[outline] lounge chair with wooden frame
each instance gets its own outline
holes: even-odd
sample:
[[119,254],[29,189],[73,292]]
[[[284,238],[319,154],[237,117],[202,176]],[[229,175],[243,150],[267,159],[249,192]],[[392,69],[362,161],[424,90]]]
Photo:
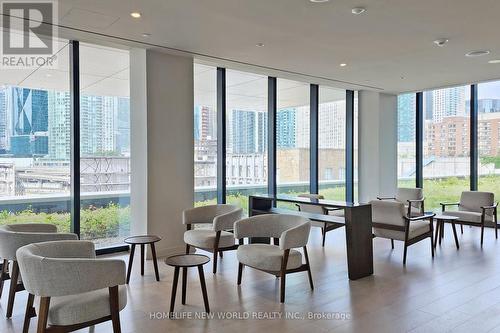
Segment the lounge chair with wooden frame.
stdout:
[[[238,246],[237,255],[239,263],[237,284],[241,285],[242,273],[244,266],[246,266],[272,274],[280,278],[280,300],[282,304],[285,299],[285,282],[287,274],[307,271],[309,279],[310,288],[314,289],[307,249],[307,245],[311,224],[309,220],[303,217],[299,216],[283,214],[264,214],[240,220],[235,223],[234,236],[241,241],[245,238],[260,237],[268,237],[274,240],[273,244],[246,244]],[[302,248],[303,254],[299,251],[295,248]],[[303,255],[305,259],[305,264],[302,260]]]
[[[486,223],[493,223],[495,230],[495,238],[498,238],[497,211],[498,202],[494,202],[494,193],[489,192],[471,191],[465,191],[461,193],[460,202],[456,203],[441,203],[442,210],[442,214],[454,216],[460,218],[454,222],[463,225],[467,225],[481,228],[481,239],[480,244],[483,245],[484,233],[484,228]],[[458,211],[452,211],[445,209],[451,206],[458,206]]]
[[403,265],[406,265],[407,247],[427,238],[430,238],[431,246],[431,251],[432,257],[434,257],[433,234],[433,218],[436,214],[430,214],[414,217],[408,216],[405,206],[402,202],[392,201],[373,200],[370,202],[372,209],[372,224],[374,237],[379,237],[394,240],[399,240],[404,242]]

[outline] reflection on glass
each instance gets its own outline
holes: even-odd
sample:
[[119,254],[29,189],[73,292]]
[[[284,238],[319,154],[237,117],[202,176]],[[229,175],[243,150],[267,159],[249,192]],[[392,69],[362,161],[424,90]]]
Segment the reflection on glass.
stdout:
[[216,203],[217,193],[217,121],[216,98],[216,69],[215,67],[198,64],[194,64],[194,166],[194,176],[195,206],[202,206]]
[[106,247],[122,243],[124,237],[128,236],[130,232],[130,126],[129,73],[129,51],[82,43],[80,43],[80,120],[81,216],[80,220],[81,238],[93,240],[97,247]]
[[500,81],[485,83],[478,85],[478,143],[479,157],[478,172],[479,176],[478,181],[478,190],[491,192],[495,193],[495,199],[497,202],[500,197],[500,111]]
[[416,93],[410,93],[406,94],[398,95],[398,104],[397,108],[398,116],[398,169],[398,187],[415,187],[416,173]]
[[346,168],[345,158],[346,118],[346,91],[321,86],[319,89],[318,131],[318,141],[319,145],[318,158],[319,193],[327,199],[334,200],[345,200],[345,190]]
[[423,145],[424,149],[423,169],[424,183],[424,191],[426,199],[426,209],[436,210],[440,208],[439,203],[448,201],[455,202],[459,200],[461,192],[469,189],[470,167],[470,90],[468,86],[448,88],[424,92],[424,141]]
[[70,127],[69,64],[69,46],[67,40],[58,40],[53,44],[58,60],[56,68],[18,69],[0,69],[0,224],[36,222],[56,224],[60,231],[70,231],[70,225]]
[[267,193],[267,136],[268,132],[267,93],[267,77],[255,74],[230,70],[226,71],[226,95],[227,101],[226,112],[226,167],[227,203],[238,205],[247,211],[249,195]]

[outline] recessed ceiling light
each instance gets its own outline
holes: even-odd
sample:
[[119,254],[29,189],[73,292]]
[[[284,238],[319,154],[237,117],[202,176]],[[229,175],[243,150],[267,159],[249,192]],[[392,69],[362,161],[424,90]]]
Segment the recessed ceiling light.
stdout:
[[472,51],[465,54],[465,56],[470,57],[477,57],[487,55],[491,52],[488,50],[478,50],[476,51]]
[[500,64],[500,59],[496,59],[488,61],[488,63],[493,64]]
[[346,63],[342,63],[341,62],[340,67],[345,67],[348,65]]
[[442,47],[449,42],[449,39],[445,38],[441,38],[441,39],[434,40],[433,43],[436,45],[440,47]]
[[315,3],[325,3],[330,1],[328,0],[310,0],[310,2]]
[[257,43],[256,46],[259,47],[264,47],[265,46],[264,43]]
[[354,7],[356,8],[352,8],[352,14],[357,15],[361,14],[367,11],[366,10],[366,9],[362,7]]
[[130,15],[131,17],[136,18],[140,18],[142,16],[140,12],[131,12]]
[[147,38],[151,36],[151,34],[149,33],[144,33],[140,34],[143,35],[141,36]]

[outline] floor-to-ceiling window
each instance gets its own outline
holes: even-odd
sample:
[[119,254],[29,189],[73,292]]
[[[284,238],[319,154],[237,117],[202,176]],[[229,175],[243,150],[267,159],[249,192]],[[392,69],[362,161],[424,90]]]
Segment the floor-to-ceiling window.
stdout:
[[345,142],[346,136],[346,91],[329,87],[319,86],[318,132],[318,165],[319,193],[327,199],[336,200],[345,200],[346,160],[345,162],[346,150]]
[[423,104],[424,122],[423,148],[424,152],[423,162],[424,191],[426,199],[426,209],[436,209],[440,207],[439,203],[449,201],[455,202],[459,199],[461,192],[470,189],[470,86],[461,86],[459,87],[447,88],[424,92]]
[[25,69],[0,69],[0,224],[36,222],[55,223],[60,231],[69,231],[71,219],[70,192],[71,185],[70,168],[70,104],[69,81],[69,40],[54,40],[54,54],[58,57],[54,68],[41,67]]
[[398,139],[397,150],[398,152],[397,165],[398,187],[415,187],[416,171],[416,93],[406,93],[398,96],[398,104],[397,108],[398,116]]
[[277,165],[276,175],[277,177],[277,192],[281,194],[290,194],[309,193],[310,161],[310,85],[306,83],[282,79],[277,79],[277,104],[276,127]]
[[195,205],[199,206],[211,204],[215,204],[217,196],[217,108],[216,110],[217,99],[216,82],[217,78],[216,67],[194,63],[194,179]]
[[259,194],[267,193],[267,147],[268,123],[267,100],[268,80],[266,76],[233,70],[226,70],[226,202],[240,206],[246,211],[248,207],[248,195]]
[[80,158],[81,216],[80,220],[81,238],[93,240],[98,247],[106,247],[122,243],[124,238],[130,233],[130,128],[129,52],[125,50],[81,43],[80,48]]
[[495,193],[495,199],[497,202],[500,197],[500,81],[484,83],[478,85],[478,152],[479,156],[478,171],[478,191],[487,191]]

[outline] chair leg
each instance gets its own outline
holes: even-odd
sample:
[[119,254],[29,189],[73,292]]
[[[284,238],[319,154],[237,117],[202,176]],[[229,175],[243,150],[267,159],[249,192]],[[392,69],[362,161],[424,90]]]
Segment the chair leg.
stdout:
[[48,316],[50,301],[50,297],[41,297],[40,301],[38,319],[37,333],[45,333],[46,331]]
[[394,249],[394,241],[395,240],[391,239],[391,248]]
[[30,320],[34,315],[35,317],[33,305],[34,301],[34,295],[32,294],[28,294],[28,298],[26,308],[24,321],[23,328],[23,333],[28,333],[30,324]]
[[238,269],[238,273],[237,284],[240,285],[241,285],[242,275],[243,268],[243,264],[239,263]]
[[186,247],[185,254],[189,254],[190,250],[190,245],[186,244]]
[[2,270],[0,272],[0,298],[1,298],[3,290],[4,282],[5,281],[8,267],[8,260],[4,258],[2,266]]
[[324,225],[322,229],[322,247],[326,246],[325,245],[326,236],[327,230],[327,223],[324,223]]
[[406,265],[407,251],[407,244],[405,240],[404,248],[403,261],[403,265]]
[[223,251],[219,251],[219,254],[220,258],[223,258]]
[[119,314],[119,305],[118,286],[114,286],[109,288],[110,308],[110,312],[112,323],[113,329],[113,333],[121,333],[120,319]]
[[213,274],[216,274],[217,270],[218,251],[217,249],[214,249],[213,254]]
[[17,286],[19,273],[19,269],[17,261],[14,260],[11,275],[11,280],[9,293],[7,310],[6,313],[6,317],[11,319],[12,315],[15,297]]
[[280,283],[280,302],[284,304],[285,298],[285,293],[286,273],[286,268],[290,250],[288,249],[284,251],[284,254],[282,262],[281,271],[280,278],[281,276]]
[[304,246],[303,249],[306,262],[308,272],[308,276],[311,289],[312,290],[314,290],[314,288],[312,276],[309,260],[308,254],[306,246]]
[[461,230],[461,234],[463,234],[463,224],[460,224]]
[[483,246],[484,232],[484,222],[481,226],[481,247]]

